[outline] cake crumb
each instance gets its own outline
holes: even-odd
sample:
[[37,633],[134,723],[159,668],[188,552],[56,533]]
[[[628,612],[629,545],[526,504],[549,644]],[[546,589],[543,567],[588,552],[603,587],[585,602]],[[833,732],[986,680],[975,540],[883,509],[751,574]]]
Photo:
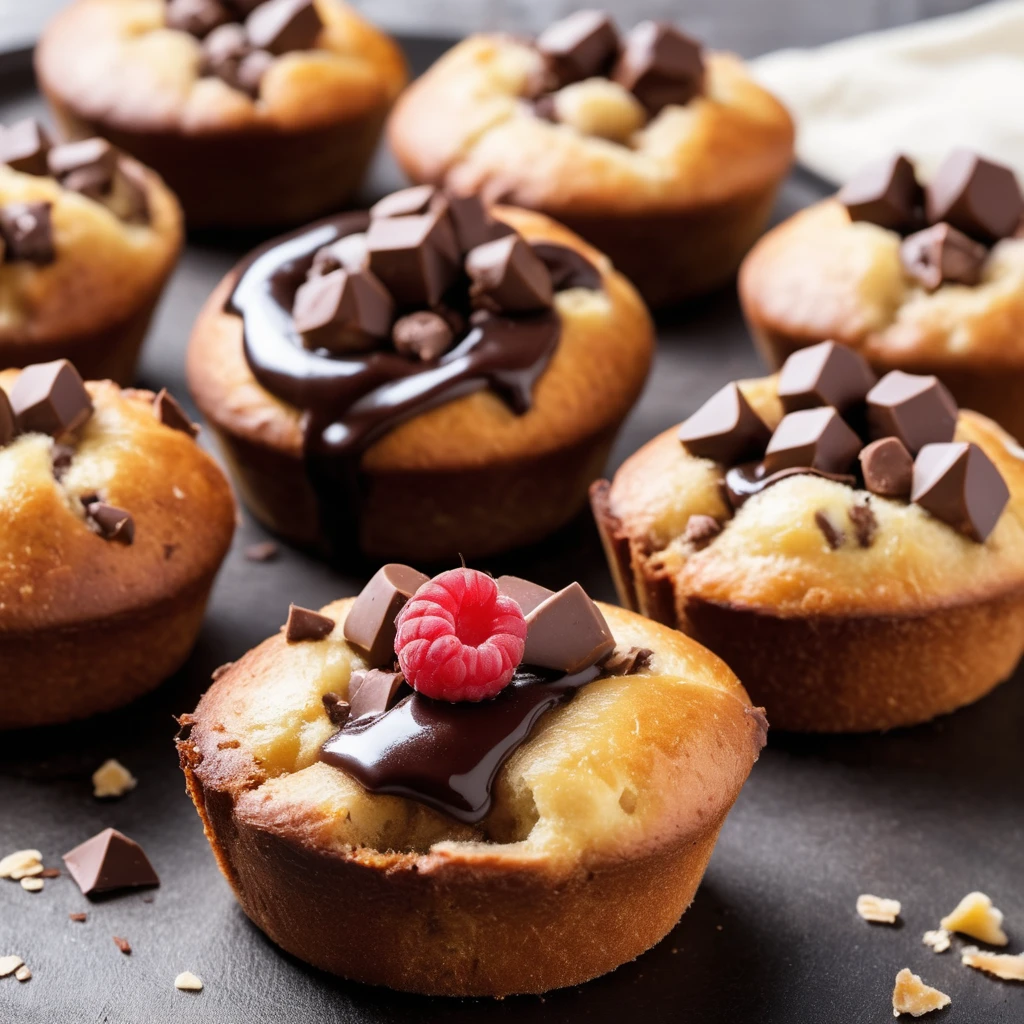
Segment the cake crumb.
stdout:
[[176,988],[183,991],[201,991],[203,988],[203,982],[194,973],[187,971],[183,971],[177,976],[174,983]]
[[23,983],[31,979],[32,977],[32,972],[27,966],[23,964],[15,971],[15,976],[16,980]]
[[99,798],[119,798],[136,787],[138,781],[117,759],[108,759],[93,773],[92,778],[94,797]]
[[966,947],[962,952],[962,963],[968,966],[988,973],[1002,980],[1013,981],[1024,981],[1024,953],[1015,955],[994,953],[980,950],[976,947]]
[[30,892],[37,892],[42,890],[45,884],[43,879],[39,877],[24,877],[19,881],[23,889]]
[[950,947],[950,932],[943,928],[926,931],[923,936],[922,942],[936,953],[941,953],[947,951]]
[[132,948],[128,940],[116,935],[112,937],[115,944],[123,954],[128,955],[132,954]]
[[920,976],[913,974],[909,968],[903,968],[897,975],[892,999],[893,1015],[897,1017],[904,1013],[916,1017],[950,1006],[951,1000],[948,995],[924,983]]
[[1003,913],[993,906],[991,899],[982,892],[975,891],[966,895],[952,912],[941,920],[941,927],[950,932],[957,932],[974,938],[991,945],[1005,946],[1008,942],[1008,937],[1002,929]]
[[12,955],[0,956],[0,978],[5,977],[13,973],[24,964],[21,957],[11,954]]
[[17,880],[41,874],[43,870],[40,850],[27,849],[14,852],[0,859],[0,878],[6,878]]
[[866,921],[877,923],[894,924],[901,912],[901,903],[896,900],[874,896],[869,894],[863,894],[857,897],[856,907],[857,913]]
[[83,912],[71,912],[69,915],[69,919],[73,922],[83,923],[87,921],[87,913]]

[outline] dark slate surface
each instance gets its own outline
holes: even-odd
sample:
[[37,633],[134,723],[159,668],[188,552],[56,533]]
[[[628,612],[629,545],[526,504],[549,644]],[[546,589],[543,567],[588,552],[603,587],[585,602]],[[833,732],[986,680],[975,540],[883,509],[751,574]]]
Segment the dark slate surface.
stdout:
[[[349,984],[320,974],[276,950],[244,917],[215,866],[176,765],[171,715],[192,709],[213,668],[263,639],[282,623],[289,599],[313,607],[358,590],[360,584],[286,548],[276,563],[250,564],[241,551],[264,533],[247,520],[223,569],[198,646],[184,670],[153,695],[125,711],[81,727],[3,736],[0,748],[0,853],[38,846],[48,865],[60,865],[59,855],[105,826],[114,825],[143,844],[163,880],[158,890],[89,903],[65,875],[36,895],[0,881],[0,955],[17,952],[35,972],[29,984],[0,979],[0,1024],[123,1024],[283,1022],[361,1024],[456,1022],[617,1022],[626,1019],[652,1024],[730,1024],[790,1022],[853,1024],[891,1020],[889,1001],[895,973],[907,965],[953,996],[953,1007],[934,1018],[952,1024],[1007,1024],[1024,1020],[1024,988],[989,979],[960,965],[955,951],[938,957],[921,944],[921,936],[970,889],[982,888],[1005,910],[1014,950],[1024,946],[1024,819],[1020,788],[1024,770],[1024,690],[1019,677],[974,707],[924,727],[871,737],[823,738],[774,735],[731,815],[694,904],[670,937],[639,960],[579,989],[497,1002],[427,1000]],[[645,395],[622,433],[610,469],[657,432],[680,420],[719,384],[760,371],[730,288],[661,323],[657,362]],[[252,239],[195,238],[171,286],[145,352],[139,382],[184,396],[183,351],[192,320],[205,296]],[[541,547],[488,565],[557,586],[578,578],[597,598],[614,598],[595,533],[586,516]],[[138,789],[117,803],[92,799],[89,774],[110,755],[120,759],[139,777]],[[865,925],[853,912],[860,892],[896,897],[904,902],[904,923],[898,928]],[[39,107],[25,75],[7,75],[0,121]],[[823,192],[822,185],[796,174],[782,195],[776,215],[785,216]],[[373,173],[370,196],[399,184],[393,168],[382,159]],[[207,984],[201,995],[176,992],[172,979],[187,968]],[[133,955],[119,953],[111,936],[128,937]],[[85,925],[68,922],[69,911],[88,911]],[[431,51],[413,46],[413,58],[421,65]]]

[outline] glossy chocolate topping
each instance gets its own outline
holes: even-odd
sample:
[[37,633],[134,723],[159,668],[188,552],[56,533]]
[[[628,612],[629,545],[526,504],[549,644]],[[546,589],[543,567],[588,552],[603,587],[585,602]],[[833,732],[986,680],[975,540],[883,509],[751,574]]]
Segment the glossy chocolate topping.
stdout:
[[739,508],[750,498],[783,479],[797,475],[814,475],[851,486],[855,486],[856,478],[852,475],[840,474],[823,471],[808,467],[795,467],[785,468],[772,473],[768,472],[763,462],[751,462],[727,469],[724,484],[728,499],[733,508]]

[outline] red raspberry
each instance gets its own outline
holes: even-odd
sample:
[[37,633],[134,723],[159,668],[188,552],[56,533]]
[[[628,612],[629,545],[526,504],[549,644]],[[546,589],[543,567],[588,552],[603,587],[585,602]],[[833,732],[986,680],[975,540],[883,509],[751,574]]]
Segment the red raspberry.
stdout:
[[406,679],[413,688],[426,696],[451,702],[484,700],[495,696],[509,683],[524,654],[527,625],[518,603],[500,593],[493,579],[483,572],[461,568],[442,573],[420,587],[398,615],[395,651]]

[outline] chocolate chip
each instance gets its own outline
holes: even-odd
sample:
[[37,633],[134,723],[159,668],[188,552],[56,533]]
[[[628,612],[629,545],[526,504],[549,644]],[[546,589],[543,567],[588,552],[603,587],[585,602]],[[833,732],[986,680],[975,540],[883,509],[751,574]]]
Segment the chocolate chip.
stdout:
[[258,97],[264,76],[276,59],[272,53],[262,49],[255,49],[241,57],[234,73],[234,79],[232,83],[237,88],[253,97]]
[[479,195],[448,195],[448,211],[456,236],[460,252],[465,253],[483,244],[514,233],[510,226],[492,217]]
[[326,274],[339,269],[356,272],[366,269],[368,257],[365,233],[360,232],[345,236],[315,252],[310,274],[317,275]]
[[10,392],[10,401],[20,431],[44,433],[56,437],[76,430],[88,420],[93,410],[92,401],[78,372],[68,360],[59,360],[52,362],[32,365],[21,371]]
[[349,702],[351,709],[351,720],[357,720],[367,716],[382,714],[396,704],[405,679],[403,673],[372,668],[364,672],[360,671],[352,674],[349,684]]
[[6,392],[0,389],[0,447],[7,445],[13,440],[17,433],[16,418]]
[[649,667],[653,654],[651,649],[634,646],[616,646],[611,653],[601,664],[602,674],[606,676],[624,676],[633,674]]
[[[61,144],[51,149],[48,156],[49,172],[67,187],[84,192],[94,198],[109,188],[117,165],[117,151],[107,140],[97,137]],[[80,184],[72,186],[66,179],[73,174],[79,175]]]
[[402,354],[425,361],[434,361],[450,348],[453,338],[453,333],[448,323],[440,315],[427,311],[422,311],[407,315],[396,321],[392,329],[392,339],[396,350]]
[[952,151],[939,168],[926,189],[926,212],[929,223],[947,222],[966,234],[981,241],[993,242],[1013,234],[1024,211],[1024,199],[1013,171],[1008,167],[985,159],[964,147]]
[[271,540],[248,545],[244,551],[244,556],[248,562],[263,563],[275,560],[279,554],[280,546]]
[[826,341],[797,351],[790,355],[783,366],[778,379],[777,392],[784,408],[788,412],[820,406],[832,406],[842,412],[863,401],[867,393],[878,379],[863,357],[849,348],[832,341]]
[[190,418],[177,400],[164,387],[156,396],[153,403],[153,412],[160,423],[174,430],[183,432],[194,438],[199,435],[199,428]]
[[824,537],[830,549],[835,550],[842,545],[844,538],[844,533],[832,523],[826,512],[822,510],[817,510],[814,515],[814,520],[816,525]]
[[49,173],[48,169],[47,156],[52,144],[48,134],[39,122],[33,118],[26,118],[8,127],[0,129],[0,163],[6,164],[13,170],[38,176],[45,176]]
[[770,474],[789,468],[807,467],[831,473],[846,473],[861,448],[861,440],[842,418],[836,409],[829,406],[795,411],[784,416],[772,436],[765,451],[764,464],[766,472]]
[[217,0],[168,0],[165,13],[167,27],[188,33],[198,38],[203,38],[216,28],[230,21],[231,15],[224,5]]
[[437,188],[431,185],[419,185],[400,190],[386,196],[370,207],[369,213],[371,218],[384,218],[425,214],[431,212],[433,204],[439,199],[440,194]]
[[350,717],[351,707],[338,693],[330,692],[323,695],[322,701],[327,715],[332,724],[339,728],[343,727]]
[[848,513],[858,545],[862,548],[870,548],[876,534],[878,525],[876,515],[868,502],[854,504],[849,508]]
[[1000,472],[981,448],[974,443],[934,443],[923,446],[914,463],[913,484],[911,500],[931,514],[981,544],[990,535],[1009,500],[1009,490]]
[[268,0],[254,9],[245,21],[245,30],[251,46],[279,55],[292,51],[311,49],[315,44],[323,25],[313,0]]
[[871,437],[875,439],[893,436],[898,438],[913,456],[926,444],[952,441],[955,429],[958,409],[953,397],[935,376],[910,374],[895,370],[885,375],[867,395],[867,418]]
[[698,549],[704,548],[716,537],[722,532],[722,526],[713,516],[701,514],[693,514],[688,518],[683,536],[683,540],[692,544]]
[[51,218],[51,202],[10,202],[0,207],[0,237],[4,244],[4,258],[8,261],[26,261],[42,265],[53,262],[55,254]]
[[348,613],[343,630],[345,639],[362,650],[367,661],[373,667],[389,666],[394,660],[395,619],[409,599],[430,578],[410,567],[395,562],[384,566],[373,576],[360,593]]
[[600,271],[579,251],[570,247],[548,242],[530,243],[533,250],[546,266],[551,276],[554,292],[575,288],[598,290],[602,287],[602,277]]
[[285,628],[285,638],[288,643],[293,643],[307,641],[318,641],[327,637],[333,630],[336,624],[334,620],[313,610],[293,604],[289,605],[289,613]]
[[458,268],[452,255],[457,248],[452,227],[446,213],[394,217],[379,217],[372,220],[367,235],[369,266],[401,306],[418,307],[437,305],[450,285],[456,280]]
[[873,493],[884,497],[904,499],[910,495],[913,472],[913,458],[903,443],[896,437],[884,437],[867,445],[858,455],[866,488]]
[[901,263],[906,273],[929,291],[933,291],[946,282],[974,285],[980,280],[981,270],[987,255],[987,249],[947,223],[940,223],[910,235],[902,242],[899,252]]
[[467,254],[464,267],[472,282],[470,294],[474,301],[493,311],[504,313],[522,313],[539,311],[550,307],[554,298],[550,272],[528,243],[518,235],[513,234],[476,247]]
[[571,674],[596,663],[609,654],[615,646],[615,641],[599,609],[578,583],[574,583],[550,596],[525,615],[528,629],[523,664],[556,670]]
[[63,479],[71,465],[75,454],[75,449],[71,446],[54,442],[51,452],[51,459],[52,473],[54,477],[58,482]]
[[553,596],[555,592],[547,588],[527,580],[509,575],[505,575],[496,579],[496,584],[501,594],[514,600],[519,606],[524,616],[528,614],[544,601]]
[[718,391],[679,427],[679,439],[692,455],[713,460],[728,465],[758,457],[763,453],[770,437],[769,429],[753,409],[735,383],[729,383]]
[[618,33],[613,21],[607,14],[594,10],[580,10],[552,24],[537,37],[536,48],[544,58],[546,66],[552,77],[551,86],[557,88],[591,77],[605,76],[618,51],[619,43]]
[[703,87],[704,67],[700,44],[670,25],[646,20],[634,27],[625,38],[622,51],[611,74],[611,78],[632,92],[651,114],[656,114],[667,105],[684,105],[700,93]]
[[63,858],[69,872],[83,894],[88,895],[121,889],[154,886],[159,885],[159,880],[143,850],[137,843],[113,828],[108,828],[66,853]]
[[126,545],[131,545],[134,539],[135,531],[134,519],[128,511],[99,500],[90,500],[83,498],[86,515],[100,535],[107,540],[115,540]]
[[919,222],[919,211],[923,198],[923,192],[917,181],[913,165],[904,155],[897,154],[862,168],[837,194],[838,201],[845,206],[852,221],[864,221],[899,232],[913,229]]
[[296,330],[303,335],[303,341],[308,349],[323,349],[335,353],[362,351],[373,348],[379,340],[390,334],[394,312],[394,302],[384,285],[369,271],[350,272],[341,269],[310,278],[297,290],[292,315]]

